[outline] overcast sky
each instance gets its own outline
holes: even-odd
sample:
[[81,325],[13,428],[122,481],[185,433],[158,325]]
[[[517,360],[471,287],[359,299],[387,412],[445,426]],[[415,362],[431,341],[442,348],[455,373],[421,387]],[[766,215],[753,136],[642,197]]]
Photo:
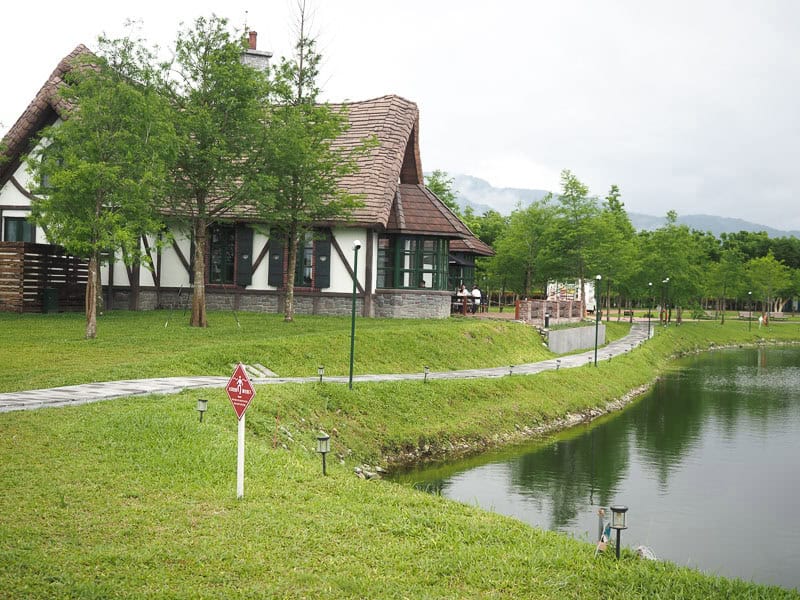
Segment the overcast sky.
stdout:
[[[420,144],[424,171],[439,169],[483,178],[495,186],[558,190],[561,169],[569,169],[596,194],[602,196],[616,183],[628,210],[662,216],[672,208],[682,215],[703,213],[741,218],[785,230],[800,229],[797,175],[800,170],[800,2],[793,0],[558,1],[382,0],[316,0],[313,25],[324,60],[321,79],[326,100],[364,100],[393,92],[416,102],[421,112]],[[219,3],[183,0],[91,3],[46,1],[5,3],[0,20],[0,133],[13,124],[61,58],[81,42],[94,49],[98,33],[120,34],[125,18],[141,18],[145,37],[168,49],[181,23],[216,12],[241,28],[245,23],[260,34],[258,48],[286,56],[291,51],[294,0],[225,1]]]

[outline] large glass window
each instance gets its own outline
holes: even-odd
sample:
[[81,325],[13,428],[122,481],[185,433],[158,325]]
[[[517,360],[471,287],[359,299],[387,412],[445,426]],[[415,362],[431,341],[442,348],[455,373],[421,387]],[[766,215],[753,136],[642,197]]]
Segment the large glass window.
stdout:
[[295,287],[311,287],[313,283],[313,267],[314,245],[314,238],[313,234],[308,232],[298,245],[295,274]]
[[389,288],[432,289],[440,290],[447,289],[448,263],[448,240],[439,238],[399,236],[383,236],[379,238],[378,259],[378,274],[377,281],[378,287]]
[[3,219],[4,223],[3,240],[10,242],[35,242],[35,227],[25,217],[6,217]]
[[209,283],[216,284],[234,284],[235,262],[235,228],[232,226],[227,226],[219,225],[212,228],[210,234],[209,259]]

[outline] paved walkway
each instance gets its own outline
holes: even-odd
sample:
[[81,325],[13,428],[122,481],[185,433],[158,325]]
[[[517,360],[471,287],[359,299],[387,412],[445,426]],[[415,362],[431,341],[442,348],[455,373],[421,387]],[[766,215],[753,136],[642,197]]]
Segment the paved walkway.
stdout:
[[[177,393],[188,389],[223,388],[230,378],[215,376],[199,376],[195,377],[177,377],[93,383],[0,394],[0,412],[75,405],[130,396]],[[560,368],[572,368],[586,365],[594,359],[594,349],[582,353],[563,356],[538,362],[518,365],[444,372],[432,372],[427,376],[429,380],[450,379],[492,378],[513,375],[527,375]],[[640,323],[634,323],[628,335],[599,349],[598,360],[608,360],[632,349],[647,339],[647,327]],[[421,373],[358,375],[353,378],[353,382],[370,382],[412,380],[422,380],[425,376]],[[319,377],[271,377],[267,378],[251,378],[256,385],[317,382]],[[348,377],[327,377],[323,380],[328,383],[348,383]]]

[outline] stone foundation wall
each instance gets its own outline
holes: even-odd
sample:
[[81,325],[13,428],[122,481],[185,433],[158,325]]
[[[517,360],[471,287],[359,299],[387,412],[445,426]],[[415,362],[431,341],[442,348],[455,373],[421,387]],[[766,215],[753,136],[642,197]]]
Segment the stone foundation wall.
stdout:
[[[284,312],[284,295],[278,292],[256,293],[250,292],[242,293],[214,291],[206,287],[206,304],[208,310],[277,313]],[[334,316],[350,316],[352,308],[352,296],[348,294],[333,295],[316,293],[317,294],[295,294],[295,313]],[[142,288],[139,294],[139,310],[170,309],[182,309],[186,307],[191,310],[192,289],[177,290],[173,289],[162,290],[158,296],[153,288]],[[112,308],[124,310],[129,308],[129,291],[125,289],[114,290],[113,304]],[[356,298],[356,315],[362,316],[363,298]]]
[[[595,326],[587,326],[553,330],[548,331],[547,336],[548,349],[552,352],[561,354],[578,350],[590,348],[594,348],[595,342]],[[597,331],[598,341],[598,346],[605,344],[606,329],[604,324],[600,323]]]
[[451,296],[450,292],[438,292],[434,291],[424,292],[415,290],[393,291],[382,290],[374,295],[374,317],[397,318],[449,318],[450,312]]

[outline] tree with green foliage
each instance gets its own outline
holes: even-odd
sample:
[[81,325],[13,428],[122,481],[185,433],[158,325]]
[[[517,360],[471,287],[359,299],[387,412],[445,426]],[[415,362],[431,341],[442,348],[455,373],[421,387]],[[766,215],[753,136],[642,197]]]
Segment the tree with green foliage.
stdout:
[[144,235],[160,231],[164,226],[152,200],[164,194],[169,169],[179,145],[173,124],[174,114],[155,84],[154,72],[149,67],[153,57],[138,40],[111,40],[100,38],[100,55],[85,55],[76,60],[58,92],[68,108],[64,120],[42,130],[39,144],[26,161],[37,183],[38,198],[32,202],[32,219],[45,230],[50,241],[63,246],[68,253],[89,259],[89,269],[86,290],[86,339],[97,336],[97,300],[101,252],[121,252],[126,262],[136,261],[141,255],[140,239]]
[[745,275],[744,262],[741,252],[734,248],[722,250],[719,261],[710,263],[709,268],[705,274],[706,292],[708,296],[717,298],[717,309],[720,314],[721,325],[725,322],[726,299],[742,297],[745,291]]
[[461,211],[457,201],[457,192],[453,190],[453,185],[454,179],[449,176],[447,172],[437,169],[425,177],[426,186],[432,192],[456,215],[461,216]]
[[557,216],[557,208],[553,205],[551,195],[532,203],[526,207],[518,206],[508,219],[508,226],[497,238],[495,246],[496,256],[489,260],[490,268],[502,290],[513,289],[525,296],[530,296],[537,285],[543,288],[552,274],[549,250],[553,229]]
[[566,169],[561,172],[561,191],[557,196],[557,208],[558,216],[555,225],[559,234],[550,237],[550,256],[557,258],[557,276],[563,279],[577,278],[579,282],[581,298],[585,299],[585,280],[588,268],[597,266],[591,264],[591,257],[597,254],[594,250],[597,242],[596,220],[599,214],[599,209],[596,198],[588,197],[588,187],[584,184],[570,171]]
[[754,297],[763,299],[764,312],[779,312],[785,301],[785,295],[793,286],[791,270],[785,265],[776,259],[770,250],[766,256],[755,258],[747,262],[746,267],[747,278]]
[[[666,302],[669,308],[686,306],[690,302],[699,300],[702,295],[704,274],[707,269],[707,262],[696,238],[686,225],[678,225],[676,211],[668,211],[665,226],[651,232],[640,232],[641,264],[648,281],[653,282],[655,287],[661,288],[661,302]],[[662,284],[667,278],[670,278],[666,284]]]
[[261,138],[265,103],[268,91],[266,74],[242,63],[243,40],[229,30],[227,20],[213,16],[195,20],[192,26],[181,31],[176,41],[173,61],[164,67],[169,71],[164,78],[164,93],[173,103],[176,127],[181,141],[177,159],[173,164],[167,208],[174,217],[182,220],[191,231],[194,250],[192,259],[193,287],[191,326],[207,327],[205,283],[206,249],[208,228],[222,219],[234,217],[236,205],[253,201],[258,188],[256,181],[260,175],[253,151]]
[[293,321],[295,275],[300,241],[311,235],[316,224],[345,218],[362,203],[360,198],[341,187],[340,180],[358,171],[357,159],[376,144],[371,137],[353,147],[346,147],[335,142],[350,128],[346,108],[317,103],[318,94],[317,79],[321,56],[316,50],[316,40],[308,35],[305,2],[299,5],[298,34],[294,55],[289,59],[284,58],[273,72],[270,104],[266,114],[264,134],[254,155],[260,167],[259,194],[255,204],[260,215],[270,223],[272,237],[284,236],[288,253],[287,277],[284,318],[287,323]]
[[509,219],[493,209],[488,210],[481,215],[475,214],[474,210],[471,206],[467,206],[461,215],[462,220],[478,238],[489,246],[493,247],[496,241],[508,226]]
[[[606,290],[606,317],[609,321],[612,289],[620,294],[626,293],[630,299],[634,286],[635,274],[638,270],[638,264],[635,240],[635,231],[625,210],[618,185],[612,185],[594,222],[594,243],[588,250],[589,262],[594,269],[603,276],[603,283]],[[622,301],[617,304],[621,309]]]

